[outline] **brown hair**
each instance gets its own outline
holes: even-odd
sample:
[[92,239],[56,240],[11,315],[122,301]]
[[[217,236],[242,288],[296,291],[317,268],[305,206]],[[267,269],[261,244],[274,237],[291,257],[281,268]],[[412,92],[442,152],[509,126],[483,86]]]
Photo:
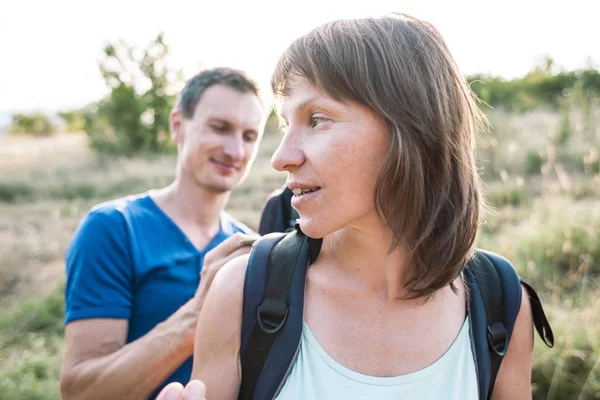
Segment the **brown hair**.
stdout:
[[474,137],[477,127],[485,120],[474,101],[474,96],[459,71],[441,35],[431,24],[403,14],[394,14],[384,17],[333,21],[323,25],[294,41],[279,59],[271,83],[274,94],[281,97],[287,94],[287,82],[292,74],[302,76],[337,100],[350,100],[367,106],[384,117],[391,126],[392,144],[377,180],[375,200],[377,212],[393,233],[393,249],[401,245],[406,251],[406,274],[403,279],[410,298],[428,298],[437,290],[450,284],[459,276],[472,252],[483,202],[474,153]]
[[180,110],[185,118],[189,119],[193,118],[197,106],[204,92],[210,87],[214,85],[223,85],[242,93],[253,93],[262,101],[258,84],[245,73],[244,71],[226,67],[217,67],[208,69],[202,70],[187,81],[184,87],[181,91],[175,103],[175,108]]

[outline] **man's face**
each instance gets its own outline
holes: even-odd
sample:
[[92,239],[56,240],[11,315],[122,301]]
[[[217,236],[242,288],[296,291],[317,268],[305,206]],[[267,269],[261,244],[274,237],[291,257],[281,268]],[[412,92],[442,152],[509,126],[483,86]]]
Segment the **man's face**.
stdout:
[[249,168],[262,134],[262,125],[263,109],[258,97],[252,92],[243,93],[224,85],[217,84],[205,89],[191,119],[184,118],[179,111],[174,111],[171,117],[171,128],[173,137],[178,144],[179,158],[179,173],[183,179],[211,192],[218,193],[230,191],[242,183]]

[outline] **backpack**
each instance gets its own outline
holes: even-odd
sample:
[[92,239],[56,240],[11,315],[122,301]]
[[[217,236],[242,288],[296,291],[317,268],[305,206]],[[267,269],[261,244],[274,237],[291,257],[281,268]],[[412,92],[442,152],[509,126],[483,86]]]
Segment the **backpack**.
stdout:
[[[302,332],[305,277],[308,266],[315,261],[319,253],[322,241],[305,236],[297,224],[292,229],[283,225],[278,226],[279,233],[269,233],[254,244],[247,267],[244,288],[241,351],[242,380],[239,395],[240,400],[261,400],[275,398],[292,367],[299,348]],[[477,374],[479,399],[484,400],[490,398],[493,391],[495,380],[503,358],[506,353],[521,303],[521,284],[525,288],[530,300],[535,328],[546,345],[552,348],[554,341],[553,333],[545,315],[541,302],[534,289],[520,278],[511,264],[504,258],[494,253],[478,249],[465,267],[464,278],[469,291],[468,308],[472,342]],[[263,215],[270,210],[266,205]]]
[[291,200],[293,193],[289,188],[285,187],[281,193],[270,198],[269,199],[266,204],[261,215],[258,231],[260,235],[265,235],[274,232],[285,232],[293,229],[296,221],[299,217],[297,212],[291,205]]

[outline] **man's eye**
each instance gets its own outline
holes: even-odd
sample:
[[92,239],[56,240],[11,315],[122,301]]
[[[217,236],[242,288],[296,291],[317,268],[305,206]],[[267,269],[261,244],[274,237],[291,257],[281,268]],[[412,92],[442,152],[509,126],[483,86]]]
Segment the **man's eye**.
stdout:
[[218,125],[211,125],[211,128],[216,131],[219,132],[224,132],[228,129],[224,126]]
[[256,142],[257,138],[255,135],[244,135],[244,141],[250,143]]

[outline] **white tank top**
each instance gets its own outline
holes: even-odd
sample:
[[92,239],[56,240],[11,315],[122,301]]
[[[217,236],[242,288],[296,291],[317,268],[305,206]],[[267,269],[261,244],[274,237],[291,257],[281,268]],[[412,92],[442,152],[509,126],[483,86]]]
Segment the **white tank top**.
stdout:
[[478,385],[469,331],[469,318],[467,317],[458,335],[452,345],[440,358],[430,365],[416,372],[394,377],[377,377],[360,374],[341,365],[328,355],[315,338],[308,326],[304,322],[300,347],[294,365],[278,395],[276,400],[305,399],[358,399],[399,400],[409,399],[428,400],[478,400]]

